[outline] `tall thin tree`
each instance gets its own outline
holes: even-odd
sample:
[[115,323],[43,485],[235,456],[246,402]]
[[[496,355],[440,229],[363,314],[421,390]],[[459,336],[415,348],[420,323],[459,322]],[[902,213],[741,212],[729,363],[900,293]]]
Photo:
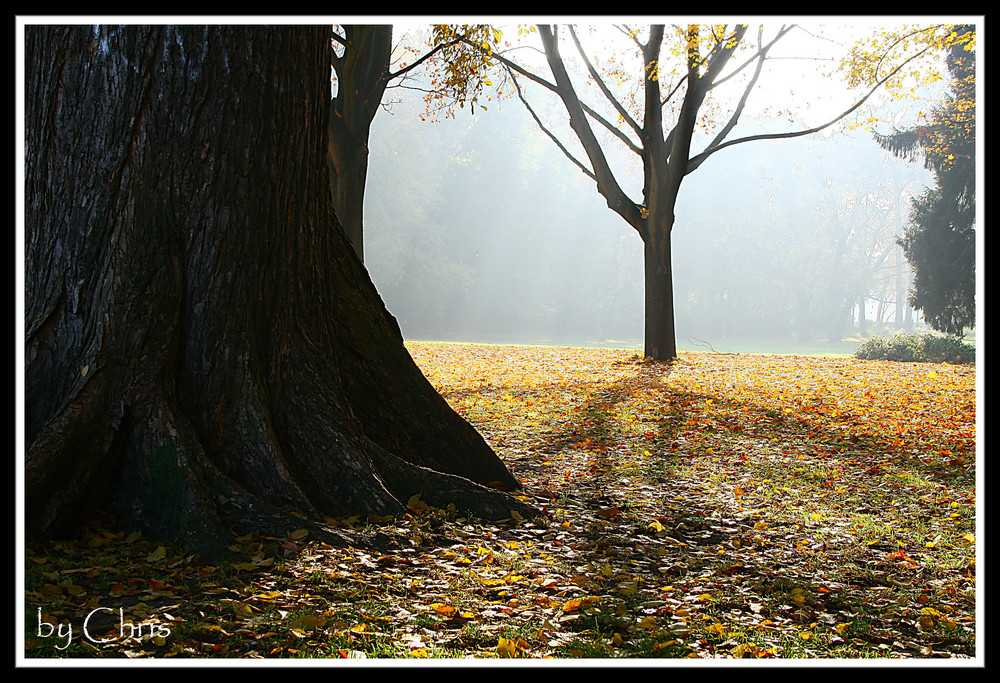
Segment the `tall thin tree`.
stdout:
[[364,203],[367,180],[370,130],[388,89],[400,84],[426,65],[433,76],[433,87],[427,96],[439,99],[439,107],[475,101],[483,86],[481,75],[484,65],[477,51],[468,49],[464,40],[474,40],[478,46],[489,44],[493,30],[483,24],[466,27],[460,35],[444,31],[433,32],[430,44],[405,60],[404,64],[393,70],[393,26],[388,24],[345,24],[333,27],[330,61],[337,83],[329,118],[328,156],[331,190],[335,210],[360,260],[364,261]]
[[914,272],[909,302],[935,330],[960,337],[976,320],[975,292],[976,240],[976,169],[975,148],[976,126],[976,91],[975,26],[954,26],[954,37],[947,48],[947,64],[950,76],[950,91],[932,111],[927,124],[886,135],[875,134],[878,143],[898,156],[915,160],[922,157],[924,166],[933,173],[935,184],[912,201],[910,220],[898,242]]
[[[810,135],[830,127],[861,107],[878,88],[931,48],[915,50],[878,78],[862,96],[824,124],[791,131],[738,137],[731,137],[775,45],[797,27],[783,24],[765,40],[765,26],[759,27],[752,44],[748,25],[722,26],[691,25],[670,28],[653,24],[642,31],[619,26],[641,59],[636,73],[638,113],[614,92],[612,80],[597,69],[574,27],[537,26],[550,79],[497,52],[492,57],[505,66],[518,87],[518,93],[544,131],[593,182],[609,207],[637,231],[644,245],[645,304],[644,353],[649,359],[670,361],[677,353],[673,299],[673,275],[671,237],[675,222],[675,211],[683,180],[711,156],[735,144]],[[573,155],[569,146],[541,121],[516,80],[523,77],[555,94],[566,110],[573,138],[582,147],[586,160]],[[743,89],[724,117],[719,120],[702,148],[695,148],[695,131],[706,116],[705,108],[710,92],[741,74],[747,74]],[[630,198],[612,169],[608,144],[618,144],[641,159],[643,177],[641,198]],[[596,105],[586,103],[562,57],[563,35],[568,34],[573,49],[579,56],[596,96],[607,101],[613,116],[603,116]],[[671,60],[680,59],[674,82],[667,79]],[[680,41],[675,56],[666,43],[671,34]],[[748,54],[741,62],[733,63],[741,52]]]

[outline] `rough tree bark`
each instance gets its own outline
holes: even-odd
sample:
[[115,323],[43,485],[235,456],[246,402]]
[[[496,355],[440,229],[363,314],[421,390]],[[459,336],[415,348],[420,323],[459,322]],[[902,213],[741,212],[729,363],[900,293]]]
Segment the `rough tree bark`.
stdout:
[[25,522],[29,536],[53,535],[69,528],[86,510],[113,504],[123,525],[213,556],[228,542],[228,530],[314,528],[321,515],[401,512],[412,495],[495,519],[532,511],[502,490],[519,485],[481,437],[428,384],[406,352],[395,320],[388,314],[332,211],[326,153],[329,107],[330,27],[26,26],[25,33],[26,97],[25,132]]

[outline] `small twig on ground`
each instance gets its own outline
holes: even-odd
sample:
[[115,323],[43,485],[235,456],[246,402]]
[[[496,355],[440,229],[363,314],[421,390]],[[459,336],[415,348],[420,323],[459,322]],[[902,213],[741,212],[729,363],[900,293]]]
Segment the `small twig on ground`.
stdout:
[[737,353],[731,352],[721,352],[714,349],[711,344],[704,340],[699,339],[687,338],[690,343],[708,348],[712,353],[716,353],[722,355],[738,355]]

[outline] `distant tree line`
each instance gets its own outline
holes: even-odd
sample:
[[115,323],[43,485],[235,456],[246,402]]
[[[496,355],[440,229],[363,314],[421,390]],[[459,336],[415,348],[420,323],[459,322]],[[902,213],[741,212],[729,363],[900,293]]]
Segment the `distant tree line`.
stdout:
[[[419,104],[398,103],[390,115],[376,121],[368,205],[368,269],[407,338],[548,341],[555,343],[641,342],[643,325],[641,242],[610,215],[579,172],[570,167],[515,106],[495,116],[478,114],[436,124],[420,123],[413,114]],[[803,139],[733,150],[727,162],[709,167],[704,179],[692,177],[678,211],[685,221],[674,237],[684,256],[675,263],[679,339],[747,338],[837,341],[858,331],[857,311],[864,301],[882,301],[883,319],[901,324],[912,322],[904,300],[910,273],[895,242],[902,229],[907,198],[928,175],[918,167],[894,160],[862,134],[852,139]],[[720,187],[739,188],[738,197],[712,202]]]

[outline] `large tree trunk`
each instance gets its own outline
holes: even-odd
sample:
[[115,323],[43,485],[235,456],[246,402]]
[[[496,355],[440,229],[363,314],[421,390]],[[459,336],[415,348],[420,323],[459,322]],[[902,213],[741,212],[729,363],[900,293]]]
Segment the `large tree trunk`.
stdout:
[[529,510],[496,488],[517,488],[517,482],[480,436],[452,410],[421,375],[332,211],[325,150],[329,107],[329,27],[57,27],[25,27],[26,98],[25,517],[29,535],[60,533],[91,508],[114,504],[124,525],[208,554],[220,552],[230,528],[277,530],[311,524],[322,515],[402,512],[410,495],[495,518]]

